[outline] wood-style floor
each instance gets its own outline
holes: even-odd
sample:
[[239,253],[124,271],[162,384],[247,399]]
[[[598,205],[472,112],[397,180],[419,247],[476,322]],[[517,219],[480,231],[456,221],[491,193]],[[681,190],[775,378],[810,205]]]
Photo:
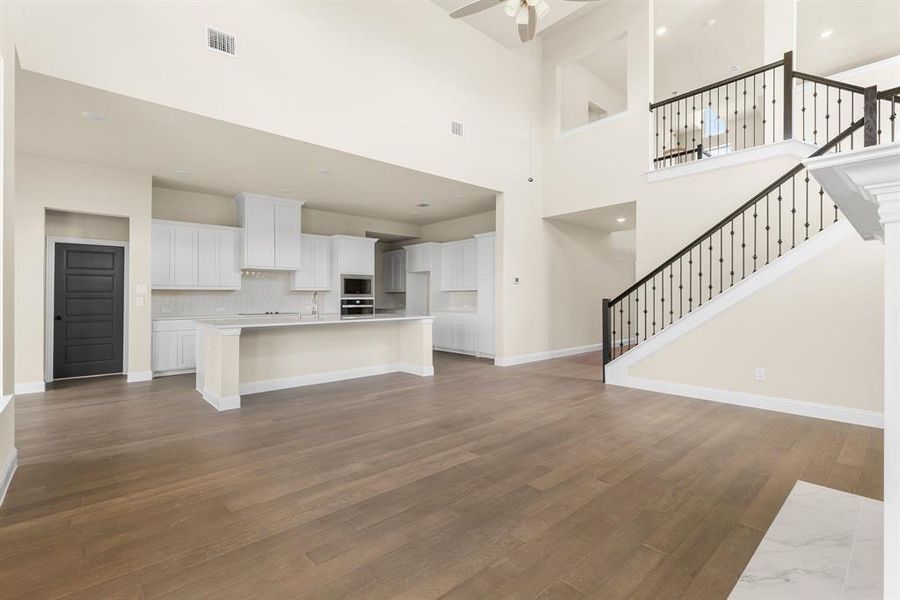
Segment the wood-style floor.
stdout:
[[434,379],[398,374],[245,397],[241,410],[219,415],[192,391],[192,377],[181,376],[128,385],[118,378],[78,382],[17,400],[17,441],[21,463],[0,515],[0,595],[4,598],[439,598],[725,598],[796,480],[800,479],[876,498],[881,495],[882,443],[879,430],[613,387],[599,382],[599,355],[588,355],[503,369],[468,357],[437,355]]

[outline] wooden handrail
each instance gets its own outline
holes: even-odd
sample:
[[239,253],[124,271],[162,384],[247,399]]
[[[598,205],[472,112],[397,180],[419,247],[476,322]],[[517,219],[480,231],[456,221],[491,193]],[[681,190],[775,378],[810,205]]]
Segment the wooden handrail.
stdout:
[[861,94],[865,91],[864,87],[846,83],[797,71],[794,71],[795,77],[800,79],[833,87]]
[[[804,168],[801,162],[761,191],[695,239],[659,266],[610,301],[610,305],[616,304],[628,296],[657,275],[661,273],[670,265],[685,255],[695,247],[756,203]],[[814,152],[811,157],[821,156],[833,149],[841,142],[863,126],[865,119],[859,119],[852,124],[837,136]]]

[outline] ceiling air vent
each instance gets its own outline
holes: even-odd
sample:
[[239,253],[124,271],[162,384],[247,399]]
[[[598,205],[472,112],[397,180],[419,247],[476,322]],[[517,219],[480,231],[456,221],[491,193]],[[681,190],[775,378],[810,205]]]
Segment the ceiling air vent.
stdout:
[[207,27],[207,45],[209,49],[232,56],[236,55],[235,36],[222,31],[217,30],[211,27]]
[[463,136],[463,123],[456,121],[451,121],[451,131],[452,135]]

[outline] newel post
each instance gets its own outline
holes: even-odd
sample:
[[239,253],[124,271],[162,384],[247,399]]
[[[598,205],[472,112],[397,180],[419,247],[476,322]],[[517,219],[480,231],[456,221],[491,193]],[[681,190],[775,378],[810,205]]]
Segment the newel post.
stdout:
[[605,366],[611,360],[612,354],[612,343],[613,345],[610,308],[610,301],[607,297],[602,300],[602,355],[604,379],[605,381]]
[[789,51],[784,54],[783,65],[783,92],[784,96],[783,107],[783,139],[786,140],[792,139],[793,109],[793,82],[794,76],[793,55],[793,51]]
[[872,146],[877,145],[877,131],[878,127],[877,118],[877,86],[871,86],[864,89],[864,146]]

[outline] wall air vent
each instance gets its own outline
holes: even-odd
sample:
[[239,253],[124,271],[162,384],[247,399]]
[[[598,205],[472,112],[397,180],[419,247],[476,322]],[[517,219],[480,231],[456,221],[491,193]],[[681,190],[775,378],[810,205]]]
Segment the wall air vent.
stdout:
[[463,136],[463,123],[456,121],[451,121],[451,131],[452,135]]
[[207,47],[211,50],[232,56],[236,56],[236,51],[235,36],[211,27],[207,27]]

